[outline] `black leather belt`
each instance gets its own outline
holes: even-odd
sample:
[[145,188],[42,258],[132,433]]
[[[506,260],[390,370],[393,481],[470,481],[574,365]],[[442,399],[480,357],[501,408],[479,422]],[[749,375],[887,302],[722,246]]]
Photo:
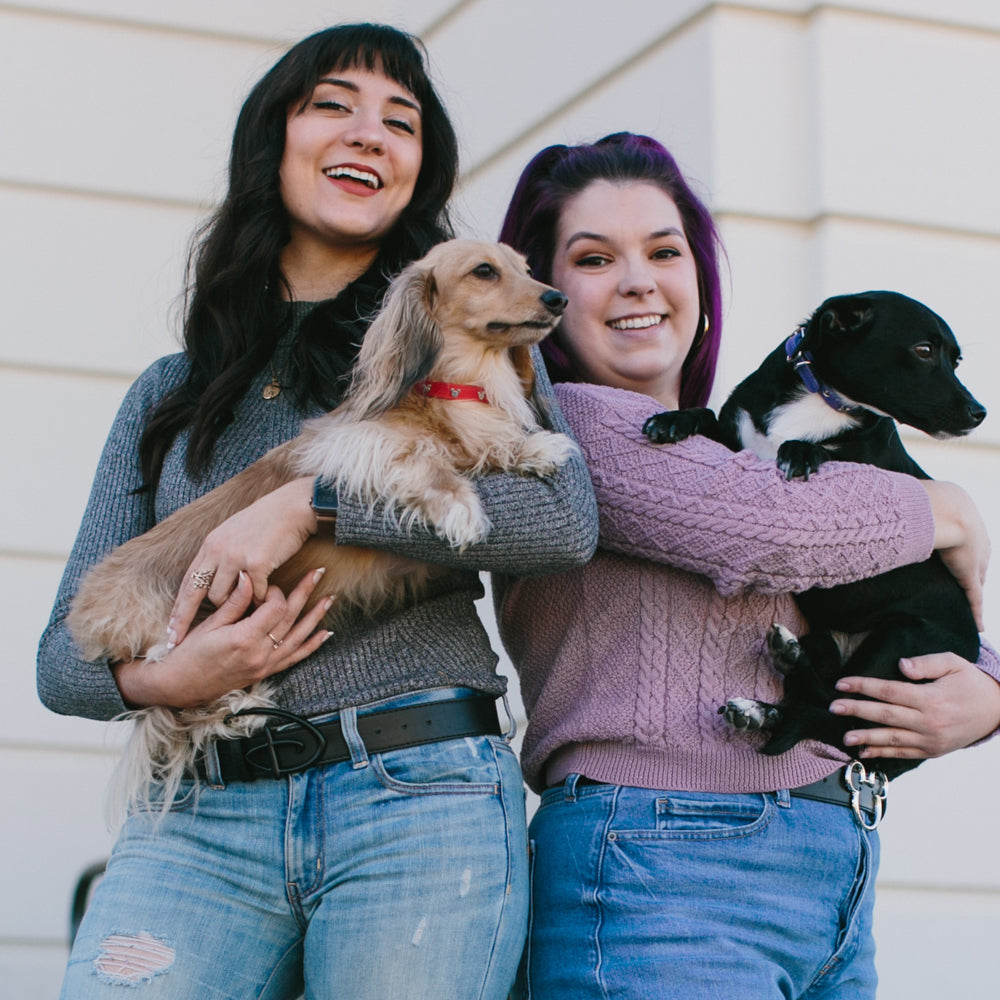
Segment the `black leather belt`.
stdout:
[[[886,807],[886,793],[888,781],[878,774],[868,775],[860,763],[856,761],[846,767],[814,783],[789,790],[791,796],[844,806],[852,809],[859,822],[868,829],[875,829],[884,815]],[[577,787],[605,784],[582,775],[577,781]]]
[[[275,709],[255,709],[236,714],[243,715],[259,714],[276,720],[276,724],[268,725],[244,738],[214,741],[213,747],[218,756],[219,776],[224,783],[281,777],[303,771],[311,767],[348,761],[351,757],[339,718],[315,723],[291,713]],[[491,695],[427,703],[357,716],[358,732],[368,752],[372,754],[469,736],[501,734],[495,698]],[[203,756],[196,763],[197,775],[203,780],[210,780]]]

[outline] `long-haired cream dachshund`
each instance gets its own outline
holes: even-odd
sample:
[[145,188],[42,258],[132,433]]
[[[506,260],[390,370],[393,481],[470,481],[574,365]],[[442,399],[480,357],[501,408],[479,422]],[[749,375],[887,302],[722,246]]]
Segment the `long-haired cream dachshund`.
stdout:
[[[86,659],[162,659],[169,616],[184,575],[207,534],[234,513],[287,482],[303,476],[319,476],[336,485],[341,495],[358,496],[373,511],[380,506],[403,525],[426,525],[459,550],[486,537],[490,527],[470,477],[495,469],[549,477],[576,449],[568,436],[541,430],[529,349],[553,329],[567,302],[561,293],[531,278],[523,258],[505,245],[458,239],[440,245],[403,271],[390,286],[383,308],[366,333],[345,399],[334,411],[308,422],[298,437],[274,449],[231,480],[179,510],[147,532],[117,548],[83,578],[67,622]],[[198,709],[147,708],[131,713],[137,726],[124,755],[121,790],[130,801],[147,794],[153,782],[165,782],[165,808],[204,743],[210,738],[243,735],[261,723],[252,716],[224,722],[235,710],[271,704],[267,681]],[[336,596],[324,623],[330,628],[351,607],[368,614],[417,596],[438,569],[424,563],[368,549],[335,545],[331,536],[313,535],[296,555],[274,572],[269,580],[288,593],[309,569],[327,568],[309,603]]]

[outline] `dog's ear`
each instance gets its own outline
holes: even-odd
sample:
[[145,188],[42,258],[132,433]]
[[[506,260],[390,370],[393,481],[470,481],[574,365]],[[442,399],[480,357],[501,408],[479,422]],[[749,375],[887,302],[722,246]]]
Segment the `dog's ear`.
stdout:
[[822,333],[836,336],[865,334],[870,328],[875,318],[874,304],[869,298],[859,295],[846,295],[828,299],[822,304],[815,317],[819,319],[818,327]]
[[429,374],[443,346],[443,339],[433,314],[437,296],[437,288],[432,269],[418,261],[408,267],[392,282],[380,312],[365,334],[355,367],[349,397],[349,404],[360,420],[379,416],[399,403],[414,386]]
[[539,421],[547,426],[551,426],[551,410],[549,399],[541,393],[530,346],[520,345],[510,349],[510,357],[525,395]]

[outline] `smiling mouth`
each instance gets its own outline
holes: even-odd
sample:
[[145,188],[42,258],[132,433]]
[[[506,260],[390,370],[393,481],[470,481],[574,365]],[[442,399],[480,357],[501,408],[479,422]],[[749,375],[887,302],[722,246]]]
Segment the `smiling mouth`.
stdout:
[[608,321],[606,325],[615,330],[631,330],[644,329],[658,325],[665,319],[665,315],[661,314],[650,314],[645,316],[631,317]]
[[379,190],[384,186],[380,177],[373,172],[345,166],[336,166],[323,171],[324,175],[332,179],[348,179],[362,183],[372,190]]

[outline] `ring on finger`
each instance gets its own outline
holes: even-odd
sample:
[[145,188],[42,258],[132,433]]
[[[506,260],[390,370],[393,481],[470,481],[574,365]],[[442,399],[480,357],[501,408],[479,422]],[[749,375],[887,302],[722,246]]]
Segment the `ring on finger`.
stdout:
[[274,649],[278,649],[283,642],[283,639],[279,639],[274,636],[272,632],[268,632],[267,635],[271,639],[272,643]]
[[191,579],[195,589],[209,589],[216,573],[215,569],[203,570],[196,571],[191,574]]

